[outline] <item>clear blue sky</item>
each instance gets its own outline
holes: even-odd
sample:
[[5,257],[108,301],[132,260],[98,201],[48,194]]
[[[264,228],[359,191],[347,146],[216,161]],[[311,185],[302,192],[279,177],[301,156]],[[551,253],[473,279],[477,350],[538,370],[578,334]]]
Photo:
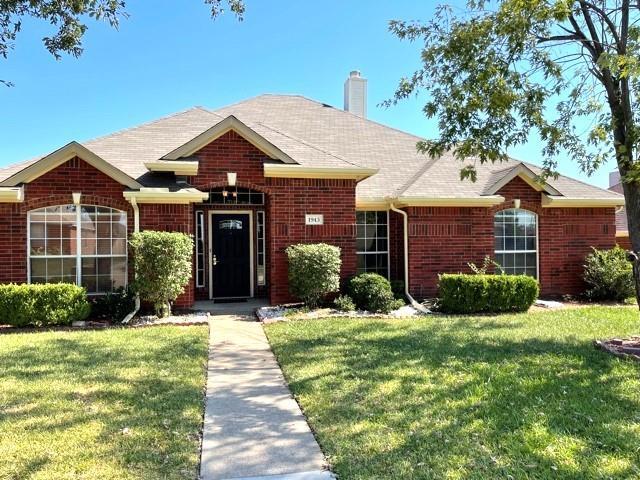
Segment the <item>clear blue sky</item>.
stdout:
[[[90,23],[84,40],[85,52],[78,60],[68,56],[57,62],[45,49],[40,39],[50,31],[47,23],[27,21],[8,60],[0,60],[0,78],[15,82],[14,88],[0,87],[0,166],[48,153],[73,140],[85,140],[197,105],[215,108],[263,93],[297,93],[341,108],[343,83],[350,70],[358,68],[369,81],[369,118],[425,137],[436,137],[437,131],[434,123],[425,119],[420,110],[422,102],[413,99],[391,109],[382,109],[376,104],[392,96],[399,77],[414,71],[419,64],[419,45],[399,41],[387,31],[389,19],[428,19],[432,13],[434,2],[363,0],[313,2],[289,0],[248,0],[245,20],[239,23],[230,13],[211,21],[207,6],[199,0],[170,1],[166,0],[142,1],[129,0],[127,7],[130,18],[123,20],[119,32],[97,23]],[[588,179],[577,167],[566,161],[560,163],[560,172],[606,187],[609,167]],[[510,153],[517,158],[540,163],[540,146],[533,142]]]

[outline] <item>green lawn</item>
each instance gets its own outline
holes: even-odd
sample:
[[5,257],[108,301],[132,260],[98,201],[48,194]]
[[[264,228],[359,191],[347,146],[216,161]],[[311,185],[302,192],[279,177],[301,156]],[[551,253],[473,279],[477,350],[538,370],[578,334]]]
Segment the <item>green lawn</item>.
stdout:
[[328,319],[270,324],[265,329],[292,389],[340,480],[355,479],[423,478],[428,479],[533,479],[640,478],[640,364],[615,358],[593,348],[592,339],[640,333],[640,319],[636,309],[603,307],[543,313],[486,317],[456,317],[434,316],[419,320]]
[[65,331],[0,335],[0,479],[159,479],[196,478],[199,458],[199,431],[201,427],[208,331],[206,327],[155,327],[151,328],[69,332]]

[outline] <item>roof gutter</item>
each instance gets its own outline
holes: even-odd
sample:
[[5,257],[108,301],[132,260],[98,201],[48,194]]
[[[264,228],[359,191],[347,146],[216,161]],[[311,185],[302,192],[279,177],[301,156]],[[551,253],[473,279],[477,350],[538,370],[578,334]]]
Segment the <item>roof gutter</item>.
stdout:
[[20,203],[24,201],[24,189],[23,185],[18,187],[0,187],[0,203]]
[[557,196],[542,194],[542,208],[564,208],[605,208],[620,207],[624,206],[625,202],[624,196],[603,198],[587,198],[569,197]]
[[393,211],[403,216],[403,242],[404,247],[403,251],[404,269],[404,279],[405,295],[414,308],[422,313],[427,314],[432,313],[413,298],[410,293],[409,288],[409,266],[408,223],[408,214],[404,211],[399,209],[395,206],[393,201],[390,201],[389,208]]

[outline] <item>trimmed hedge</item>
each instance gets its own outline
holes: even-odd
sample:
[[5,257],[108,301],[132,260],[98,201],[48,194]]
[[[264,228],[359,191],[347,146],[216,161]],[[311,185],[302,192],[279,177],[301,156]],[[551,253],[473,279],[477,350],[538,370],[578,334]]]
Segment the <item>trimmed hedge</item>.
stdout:
[[341,265],[340,248],[335,246],[322,243],[316,244],[300,244],[292,245],[286,248],[286,253],[288,257],[288,272],[289,286],[291,293],[312,308],[316,307],[328,294],[339,291],[339,286]]
[[439,307],[441,311],[448,313],[483,313],[522,312],[527,311],[537,298],[539,294],[539,285],[536,279],[525,275],[498,275],[442,274],[439,277]]
[[85,289],[74,284],[57,283],[53,284],[0,284],[0,323],[19,327],[30,326],[69,325],[74,321],[82,320],[88,317],[91,309]]

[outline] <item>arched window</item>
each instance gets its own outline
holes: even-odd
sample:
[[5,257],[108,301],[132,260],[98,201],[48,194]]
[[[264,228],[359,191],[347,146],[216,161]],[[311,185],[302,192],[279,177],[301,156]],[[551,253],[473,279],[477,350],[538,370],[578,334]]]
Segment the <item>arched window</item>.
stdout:
[[520,209],[509,209],[498,212],[494,219],[495,245],[495,254],[496,260],[503,268],[507,274],[525,274],[537,278],[538,274],[537,267],[538,263],[537,254],[538,250],[537,231],[537,217],[534,213]]
[[30,283],[63,282],[75,283],[85,287],[88,293],[105,293],[127,284],[127,217],[125,212],[107,207],[87,205],[61,205],[32,210],[28,214],[28,277]]

